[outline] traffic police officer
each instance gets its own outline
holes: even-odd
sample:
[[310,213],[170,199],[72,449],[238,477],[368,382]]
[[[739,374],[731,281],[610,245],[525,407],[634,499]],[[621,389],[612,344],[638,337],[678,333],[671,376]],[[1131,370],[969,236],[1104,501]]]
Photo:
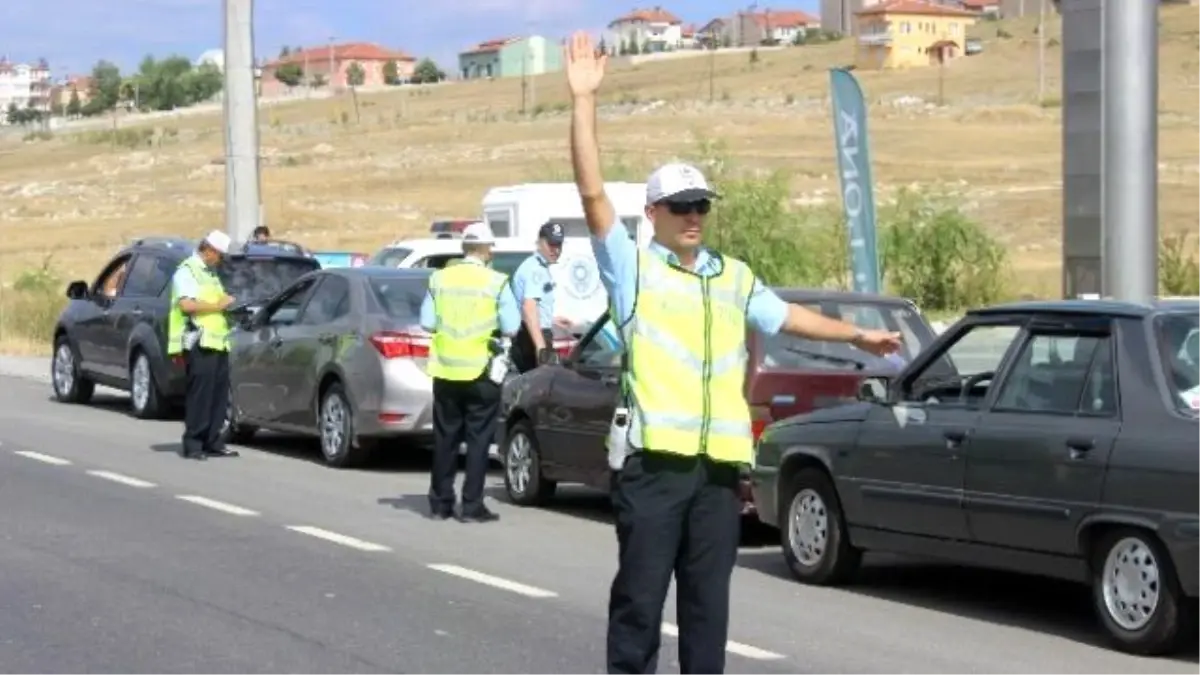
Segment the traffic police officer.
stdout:
[[235,301],[226,292],[215,271],[231,244],[229,235],[215,229],[201,241],[195,253],[179,265],[172,278],[172,297],[168,320],[168,356],[183,355],[186,368],[185,429],[183,435],[181,452],[184,457],[203,460],[209,455],[233,456],[238,453],[225,449],[222,433],[227,414],[229,390],[229,340],[230,326],[224,311]]
[[452,516],[455,499],[454,483],[460,444],[466,443],[466,473],[462,490],[461,521],[490,522],[500,518],[483,504],[483,491],[488,465],[488,452],[500,403],[500,385],[488,378],[487,372],[491,359],[497,352],[493,338],[496,331],[509,338],[517,331],[520,319],[516,303],[506,276],[489,268],[495,236],[485,223],[474,223],[463,230],[464,259],[460,264],[445,267],[431,275],[429,291],[421,307],[421,325],[433,335],[427,371],[432,378],[435,447],[429,496],[431,517],[442,521]]
[[562,224],[547,222],[539,230],[536,253],[527,258],[515,271],[512,278],[513,292],[521,312],[522,324],[513,343],[512,356],[513,363],[519,372],[525,372],[538,366],[540,356],[544,350],[553,345],[553,335],[551,329],[555,324],[568,329],[571,322],[554,316],[556,287],[550,271],[550,266],[556,263],[560,257],[565,236]]
[[784,302],[761,283],[745,263],[702,246],[703,225],[715,195],[698,169],[684,164],[665,164],[648,178],[646,215],[655,227],[654,241],[640,252],[606,196],[596,133],[596,94],[603,78],[606,56],[597,53],[589,36],[577,32],[566,46],[567,74],[573,101],[571,140],[573,164],[597,262],[627,354],[622,383],[629,420],[627,442],[629,451],[613,481],[613,500],[619,548],[619,567],[610,592],[607,667],[611,673],[647,673],[656,671],[664,603],[673,573],[677,583],[680,668],[683,673],[723,673],[729,616],[730,583],[740,535],[739,470],[754,459],[750,417],[744,394],[747,327],[767,335],[782,331],[812,339],[848,342],[871,353],[886,354],[899,348],[900,334],[866,330]]

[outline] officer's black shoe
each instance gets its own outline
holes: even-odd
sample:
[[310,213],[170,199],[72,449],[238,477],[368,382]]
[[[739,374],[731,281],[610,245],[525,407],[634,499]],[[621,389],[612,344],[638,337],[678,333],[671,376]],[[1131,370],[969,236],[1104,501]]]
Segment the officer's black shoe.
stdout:
[[241,455],[238,451],[225,448],[213,449],[207,450],[205,454],[216,457],[237,457]]
[[459,521],[465,523],[479,523],[494,522],[500,520],[500,515],[490,510],[484,505],[470,511],[463,512],[458,518]]
[[184,455],[188,458],[199,461],[203,461],[207,460],[207,454],[203,452],[195,452]]
[[436,521],[445,521],[453,517],[453,511],[449,509],[439,509],[432,511],[429,515],[429,519]]

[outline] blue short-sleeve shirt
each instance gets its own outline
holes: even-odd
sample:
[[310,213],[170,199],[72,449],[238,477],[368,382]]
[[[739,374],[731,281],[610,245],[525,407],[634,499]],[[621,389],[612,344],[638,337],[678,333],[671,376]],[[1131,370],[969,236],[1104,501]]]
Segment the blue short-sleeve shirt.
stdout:
[[[624,224],[618,221],[603,238],[592,237],[592,246],[603,285],[608,293],[615,312],[614,319],[622,325],[631,318],[636,304],[638,251],[636,242],[631,238]],[[766,335],[778,334],[788,315],[788,305],[757,277],[747,307],[747,322],[757,331]],[[713,276],[721,271],[717,259],[706,249],[700,249],[694,271],[701,276]],[[646,251],[672,264],[679,264],[677,256],[657,242],[652,241]]]
[[512,278],[512,288],[518,307],[523,306],[525,300],[537,300],[539,322],[541,329],[551,329],[553,320],[555,307],[555,284],[550,272],[550,264],[540,253],[535,253],[525,260],[514,272]]

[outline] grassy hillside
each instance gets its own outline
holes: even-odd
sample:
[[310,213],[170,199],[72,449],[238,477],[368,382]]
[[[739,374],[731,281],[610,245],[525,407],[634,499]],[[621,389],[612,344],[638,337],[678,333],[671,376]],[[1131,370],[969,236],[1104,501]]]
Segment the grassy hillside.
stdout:
[[[489,186],[568,176],[565,85],[560,74],[538,77],[532,87],[537,115],[520,116],[520,80],[464,83],[360,95],[358,120],[350,97],[275,106],[262,111],[263,193],[268,222],[279,235],[322,248],[374,249],[397,236],[424,231],[434,217],[478,214],[481,195]],[[1057,291],[1061,212],[1060,171],[1060,25],[1053,19],[1047,56],[1048,103],[1037,102],[1037,45],[1033,21],[982,23],[975,31],[985,41],[985,53],[950,63],[944,70],[945,107],[937,107],[938,69],[857,74],[870,100],[874,169],[882,199],[898,186],[939,184],[962,194],[971,212],[1009,245],[1022,291],[1048,295]],[[123,128],[115,135],[97,131],[0,146],[0,281],[51,256],[59,274],[91,278],[102,260],[119,243],[146,232],[197,234],[224,223],[220,119],[215,114]],[[652,163],[694,151],[697,137],[722,139],[735,162],[750,168],[784,168],[791,173],[794,196],[809,204],[837,198],[826,68],[852,61],[852,43],[848,42],[761,52],[755,64],[743,52],[615,68],[605,86],[602,139],[610,161],[634,178]],[[1161,33],[1160,212],[1165,230],[1194,230],[1198,219],[1197,7],[1163,8]]]

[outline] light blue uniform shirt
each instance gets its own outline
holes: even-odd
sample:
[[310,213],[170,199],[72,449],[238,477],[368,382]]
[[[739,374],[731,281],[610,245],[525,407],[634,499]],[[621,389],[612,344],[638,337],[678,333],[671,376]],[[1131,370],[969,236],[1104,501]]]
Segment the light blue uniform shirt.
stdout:
[[[614,319],[622,325],[631,318],[636,303],[638,249],[623,223],[617,221],[604,238],[592,237],[592,246],[603,285],[608,293],[615,312]],[[767,336],[779,333],[788,315],[788,305],[756,277],[747,308],[747,322],[757,331]],[[694,271],[702,277],[712,276],[721,271],[716,257],[705,249],[700,249]],[[679,265],[677,256],[653,240],[647,249],[647,253],[655,255],[672,264]]]
[[[512,291],[510,283],[505,283],[499,297],[498,319],[500,331],[503,335],[511,337],[515,335],[520,325],[520,314],[517,303]],[[427,293],[422,303],[420,311],[420,326],[430,332],[434,332],[437,322],[432,293]],[[471,264],[482,265],[483,263],[475,258],[469,256],[464,258],[460,264]]]
[[525,300],[537,300],[539,324],[542,329],[550,329],[554,318],[555,300],[555,285],[549,269],[550,263],[538,252],[527,258],[514,272],[512,278],[512,290],[519,308],[523,307]]
[[[190,298],[194,300],[198,298],[200,290],[199,282],[187,267],[181,264],[173,274],[171,283],[174,295],[177,299]],[[195,254],[193,254],[194,259],[199,257]]]

